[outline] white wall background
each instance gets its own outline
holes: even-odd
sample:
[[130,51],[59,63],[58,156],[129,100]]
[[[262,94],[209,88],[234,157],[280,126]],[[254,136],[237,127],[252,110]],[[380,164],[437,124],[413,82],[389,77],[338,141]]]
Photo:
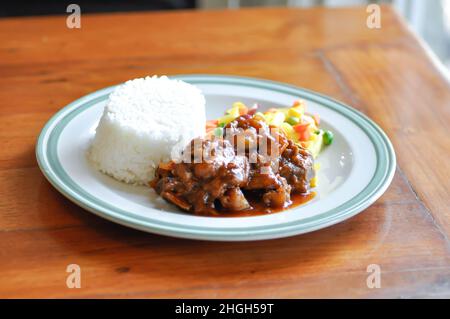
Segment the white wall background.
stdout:
[[321,5],[333,7],[341,6],[366,5],[369,3],[392,3],[397,10],[408,22],[413,30],[428,43],[432,50],[445,65],[450,69],[450,0],[351,0],[198,0],[198,6],[201,8],[235,8],[251,6],[278,6],[307,7]]

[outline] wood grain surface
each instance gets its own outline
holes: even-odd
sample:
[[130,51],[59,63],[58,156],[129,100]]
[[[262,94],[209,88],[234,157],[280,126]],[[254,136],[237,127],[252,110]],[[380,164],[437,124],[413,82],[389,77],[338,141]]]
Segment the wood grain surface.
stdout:
[[[114,297],[217,297],[224,298],[247,297],[291,298],[304,297],[450,297],[450,145],[449,141],[450,103],[449,82],[436,66],[423,46],[389,7],[382,7],[382,29],[367,29],[365,8],[329,9],[248,9],[232,11],[216,11],[82,15],[82,29],[67,29],[64,16],[1,19],[0,27],[0,297]],[[79,97],[101,88],[133,78],[156,74],[183,74],[188,73],[232,74],[265,78],[290,83],[326,94],[350,104],[372,118],[387,132],[395,147],[398,165],[393,184],[380,199],[358,216],[332,227],[301,236],[260,242],[220,243],[176,239],[148,234],[123,227],[98,218],[68,201],[49,184],[38,169],[34,153],[36,139],[45,122],[59,109]],[[66,288],[66,266],[72,263],[81,265],[81,289]],[[366,284],[368,264],[379,264],[382,272],[381,289],[369,289]]]

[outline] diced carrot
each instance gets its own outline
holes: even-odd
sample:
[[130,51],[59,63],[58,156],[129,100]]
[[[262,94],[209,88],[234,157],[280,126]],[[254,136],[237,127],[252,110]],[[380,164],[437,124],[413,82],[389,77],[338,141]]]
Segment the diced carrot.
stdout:
[[300,107],[300,106],[304,109],[302,110],[306,110],[306,106],[303,100],[299,99],[297,100],[295,100],[292,105],[291,107]]
[[316,114],[312,116],[314,117],[313,118],[317,127],[318,126],[320,125],[320,116]]
[[214,129],[218,126],[218,121],[217,119],[215,120],[210,120],[206,121],[205,129],[207,133],[208,132]]
[[306,122],[307,123],[296,124],[298,125],[293,126],[294,130],[298,133],[300,134],[307,130],[308,127],[310,123]]
[[217,126],[218,124],[218,120],[216,119],[212,120],[210,120],[206,121],[206,124],[207,126],[212,125],[210,126],[214,125]]
[[299,133],[299,140],[302,141],[308,141],[310,138],[310,134],[309,130],[306,130],[301,133]]
[[292,107],[294,107],[299,106],[303,104],[303,101],[299,99],[297,100],[296,100],[293,102]]
[[248,113],[248,108],[244,105],[243,105],[239,107],[239,115],[244,115]]

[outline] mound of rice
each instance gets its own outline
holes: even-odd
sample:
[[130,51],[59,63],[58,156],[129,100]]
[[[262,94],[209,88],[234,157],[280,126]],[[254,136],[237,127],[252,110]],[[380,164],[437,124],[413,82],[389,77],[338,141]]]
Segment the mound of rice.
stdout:
[[205,99],[200,90],[194,86],[179,80],[172,80],[164,76],[160,77],[154,76],[131,80],[116,88],[110,96],[96,131],[95,137],[88,152],[88,157],[100,171],[122,181],[133,184],[146,184],[153,179],[156,167],[160,162],[170,160],[171,152],[176,148],[181,149],[194,138],[204,135],[206,119],[205,112]]

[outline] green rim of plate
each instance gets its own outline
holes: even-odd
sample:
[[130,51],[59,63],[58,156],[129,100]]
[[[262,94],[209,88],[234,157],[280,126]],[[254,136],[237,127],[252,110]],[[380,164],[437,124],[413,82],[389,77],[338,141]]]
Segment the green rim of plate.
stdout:
[[120,224],[148,232],[184,238],[215,240],[252,240],[283,237],[310,232],[341,222],[357,214],[369,206],[384,193],[392,180],[396,166],[396,160],[393,146],[386,135],[379,126],[362,113],[338,101],[317,93],[290,85],[272,81],[253,78],[219,75],[178,75],[169,77],[179,79],[192,84],[229,84],[264,89],[297,96],[318,103],[339,113],[352,121],[368,136],[374,146],[377,158],[377,164],[375,172],[369,184],[354,197],[341,205],[321,214],[305,219],[275,225],[257,226],[251,226],[244,228],[213,228],[197,226],[188,226],[156,220],[151,218],[136,215],[131,212],[120,209],[111,204],[91,195],[74,182],[63,168],[57,155],[57,146],[60,135],[64,128],[73,118],[93,105],[107,99],[110,93],[116,86],[109,87],[89,94],[69,104],[53,116],[46,124],[40,134],[36,148],[36,155],[40,169],[51,184],[61,193],[76,204],[97,215]]

